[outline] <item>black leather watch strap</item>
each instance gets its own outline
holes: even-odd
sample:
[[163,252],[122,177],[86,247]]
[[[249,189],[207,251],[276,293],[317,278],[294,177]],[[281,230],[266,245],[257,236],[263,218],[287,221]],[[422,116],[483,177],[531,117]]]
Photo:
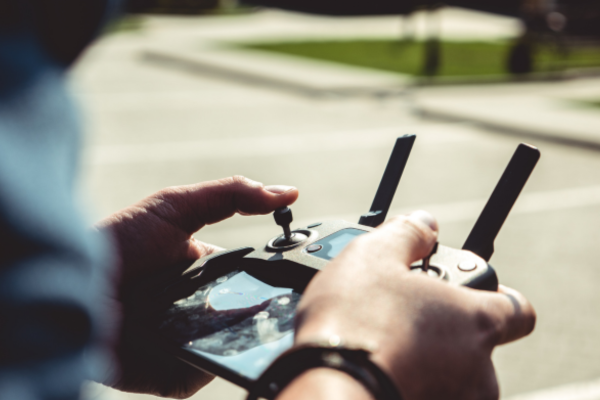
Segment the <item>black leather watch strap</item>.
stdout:
[[361,383],[373,396],[377,400],[401,400],[402,398],[391,379],[370,359],[370,351],[358,348],[349,348],[341,346],[332,346],[321,343],[311,343],[295,347],[284,353],[264,372],[251,389],[246,400],[256,400],[260,398],[273,399],[294,379],[306,371],[314,368],[325,367],[345,372]]

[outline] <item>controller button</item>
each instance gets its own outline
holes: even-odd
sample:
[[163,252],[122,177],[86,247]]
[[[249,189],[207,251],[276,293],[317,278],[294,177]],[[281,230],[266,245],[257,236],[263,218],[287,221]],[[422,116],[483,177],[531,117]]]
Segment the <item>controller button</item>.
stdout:
[[324,247],[321,245],[316,244],[312,244],[308,246],[307,245],[306,251],[309,253],[313,253],[318,251],[322,249]]
[[462,260],[458,265],[459,270],[466,272],[472,271],[476,269],[477,267],[477,265],[475,261],[473,260]]
[[322,225],[322,223],[318,222],[319,223],[314,223],[310,225],[307,226],[308,229],[317,227],[318,226]]

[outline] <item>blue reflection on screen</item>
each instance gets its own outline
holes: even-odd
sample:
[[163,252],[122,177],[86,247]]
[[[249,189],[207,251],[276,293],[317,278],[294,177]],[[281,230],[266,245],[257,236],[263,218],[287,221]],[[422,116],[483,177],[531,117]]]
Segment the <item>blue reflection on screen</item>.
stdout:
[[352,228],[348,228],[339,231],[322,239],[314,243],[323,246],[321,250],[310,254],[327,260],[330,260],[338,255],[348,244],[351,241],[358,236],[367,233],[366,231]]
[[[247,308],[258,305],[270,299],[278,296],[292,293],[292,289],[272,287],[253,277],[243,271],[224,281],[212,289],[208,297],[208,301],[211,307],[217,311]],[[217,279],[218,282],[225,277]]]
[[278,288],[267,284],[240,270],[228,273],[201,287],[191,296],[177,301],[162,317],[158,328],[161,333],[193,352],[234,371],[250,379],[257,379],[275,358],[292,346],[294,337],[293,332],[295,312],[301,295],[289,288]]
[[220,356],[201,351],[196,349],[191,349],[196,353],[221,365],[229,368],[246,377],[254,380],[258,378],[275,359],[284,352],[292,347],[294,339],[293,332],[289,331],[284,337],[276,341],[260,345],[235,356]]

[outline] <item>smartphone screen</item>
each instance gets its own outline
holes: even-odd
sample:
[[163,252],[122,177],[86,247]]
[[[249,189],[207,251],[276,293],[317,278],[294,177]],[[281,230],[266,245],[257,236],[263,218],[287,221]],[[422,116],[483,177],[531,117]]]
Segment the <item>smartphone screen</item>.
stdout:
[[[256,380],[277,357],[288,349],[292,347],[294,338],[294,319],[301,294],[290,288],[272,286],[241,270],[237,270],[224,275],[201,287],[192,296],[176,301],[165,313],[160,316],[156,325],[160,334],[174,341],[186,350],[220,365],[251,381]],[[353,238],[367,232],[357,229],[344,229],[313,243],[321,246],[319,251],[312,252],[311,256],[329,260],[336,256]]]

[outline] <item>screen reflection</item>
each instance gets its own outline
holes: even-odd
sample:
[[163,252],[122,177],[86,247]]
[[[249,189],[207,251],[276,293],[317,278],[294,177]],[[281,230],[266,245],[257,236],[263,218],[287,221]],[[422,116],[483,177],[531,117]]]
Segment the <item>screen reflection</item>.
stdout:
[[251,379],[256,379],[276,357],[292,346],[295,311],[301,295],[290,289],[270,286],[242,271],[233,271],[198,289],[192,296],[178,301],[162,316],[158,331],[200,355]]

